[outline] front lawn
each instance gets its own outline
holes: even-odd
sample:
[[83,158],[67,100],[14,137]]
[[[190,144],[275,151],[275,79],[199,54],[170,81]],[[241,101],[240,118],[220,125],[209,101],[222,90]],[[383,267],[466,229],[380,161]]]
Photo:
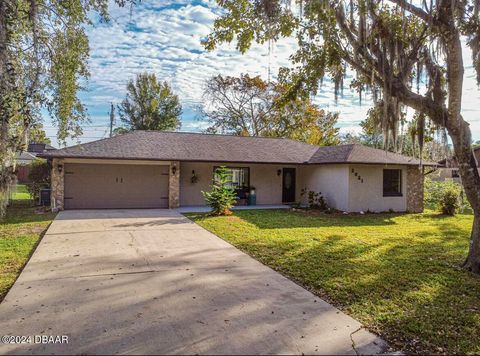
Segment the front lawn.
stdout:
[[7,209],[6,217],[0,220],[0,301],[2,300],[14,282],[26,263],[55,215],[51,213],[36,213],[37,208],[31,206],[31,201],[27,199],[21,185],[14,196],[17,200],[13,200],[11,204]]
[[210,217],[204,214],[187,214],[197,223],[330,302],[361,322],[371,330],[381,335],[396,348],[409,353],[480,353],[480,277],[465,272],[458,267],[466,256],[472,215],[459,215],[455,217],[446,217],[430,211],[424,214],[327,215],[283,210],[252,210],[248,211],[235,211],[232,217]]

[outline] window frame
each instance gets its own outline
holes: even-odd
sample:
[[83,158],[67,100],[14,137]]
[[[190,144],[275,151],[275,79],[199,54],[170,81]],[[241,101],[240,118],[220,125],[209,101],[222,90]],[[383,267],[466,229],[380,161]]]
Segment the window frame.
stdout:
[[[231,166],[223,166],[226,167],[226,168],[231,170],[234,169],[239,169],[247,170],[247,176],[248,174],[247,181],[245,187],[248,189],[250,189],[250,167]],[[223,167],[221,166],[214,166],[213,169],[213,174],[212,181],[215,181],[215,173],[218,168]],[[242,186],[238,187],[231,187],[234,189],[241,189],[244,187]]]
[[[382,182],[383,183],[382,187],[383,197],[402,197],[403,195],[403,171],[404,170],[395,168],[396,169],[383,169]],[[386,177],[385,175],[386,171],[391,171],[389,172],[395,171],[399,173],[399,191],[397,192],[392,191],[386,192],[385,189],[385,181]]]

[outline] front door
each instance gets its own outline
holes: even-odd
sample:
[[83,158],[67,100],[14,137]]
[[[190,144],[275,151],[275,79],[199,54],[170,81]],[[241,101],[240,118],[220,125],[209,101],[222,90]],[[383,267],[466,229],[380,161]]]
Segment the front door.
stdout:
[[283,168],[282,191],[282,202],[285,203],[290,203],[295,202],[295,193],[296,189],[295,187],[296,173],[296,169],[294,168]]

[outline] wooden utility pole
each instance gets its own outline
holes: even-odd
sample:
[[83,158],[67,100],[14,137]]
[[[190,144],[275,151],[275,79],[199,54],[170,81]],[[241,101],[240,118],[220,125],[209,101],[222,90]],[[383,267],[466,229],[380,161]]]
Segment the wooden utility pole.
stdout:
[[111,103],[110,118],[110,137],[112,137],[113,133],[113,127],[115,118],[114,107],[113,103]]

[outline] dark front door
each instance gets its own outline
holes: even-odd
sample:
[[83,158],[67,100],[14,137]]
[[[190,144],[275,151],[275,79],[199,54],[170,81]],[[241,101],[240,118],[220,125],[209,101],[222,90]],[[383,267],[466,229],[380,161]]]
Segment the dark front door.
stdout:
[[282,192],[282,202],[285,203],[290,203],[295,202],[295,193],[296,189],[295,187],[296,173],[296,169],[294,168],[283,168]]

